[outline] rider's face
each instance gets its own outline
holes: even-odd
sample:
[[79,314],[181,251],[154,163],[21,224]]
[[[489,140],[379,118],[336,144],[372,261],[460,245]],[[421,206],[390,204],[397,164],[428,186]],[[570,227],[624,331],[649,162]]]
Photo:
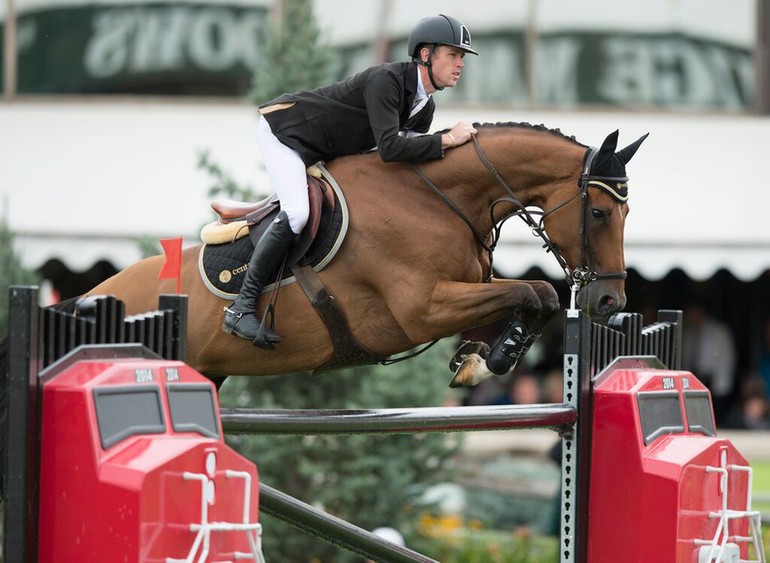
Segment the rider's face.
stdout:
[[[460,79],[461,72],[464,67],[464,61],[465,51],[454,47],[444,45],[440,45],[435,48],[432,60],[433,77],[436,83],[440,87],[454,87]],[[426,52],[423,59],[428,57]]]

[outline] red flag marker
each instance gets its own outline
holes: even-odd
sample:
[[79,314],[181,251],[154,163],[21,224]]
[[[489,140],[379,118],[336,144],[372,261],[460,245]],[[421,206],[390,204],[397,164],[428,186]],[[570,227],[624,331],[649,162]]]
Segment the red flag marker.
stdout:
[[177,294],[181,294],[181,266],[182,238],[176,238],[172,239],[162,239],[160,240],[165,256],[165,261],[158,275],[158,279],[177,279]]

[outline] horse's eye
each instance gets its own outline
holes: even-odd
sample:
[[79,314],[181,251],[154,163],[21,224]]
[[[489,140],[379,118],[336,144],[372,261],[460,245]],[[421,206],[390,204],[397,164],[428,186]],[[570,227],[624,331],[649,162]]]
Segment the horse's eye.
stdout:
[[609,218],[609,212],[605,210],[597,208],[592,208],[591,211],[592,218],[597,221],[606,223]]

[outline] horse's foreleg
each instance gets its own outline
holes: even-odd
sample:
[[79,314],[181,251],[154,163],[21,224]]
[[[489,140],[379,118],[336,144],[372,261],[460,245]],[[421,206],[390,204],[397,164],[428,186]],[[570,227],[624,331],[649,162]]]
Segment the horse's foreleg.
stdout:
[[469,342],[464,343],[458,350],[450,363],[450,368],[453,368],[454,376],[450,383],[450,387],[473,386],[494,375],[503,375],[515,368],[519,361],[527,352],[531,346],[540,337],[540,326],[538,320],[534,319],[534,326],[529,326],[519,318],[514,318],[503,331],[491,348],[486,343],[480,342],[475,343]]
[[540,297],[542,306],[538,314],[529,319],[516,318],[509,323],[489,352],[486,358],[486,365],[493,374],[501,375],[506,373],[515,367],[518,361],[524,356],[535,341],[540,337],[543,327],[558,309],[558,299],[554,302],[553,297],[554,290],[548,282],[536,281],[529,283]]
[[[450,386],[473,386],[493,375],[507,373],[526,352],[539,335],[542,328],[559,308],[558,296],[550,283],[539,281],[495,280],[489,284],[465,284],[457,282],[445,282],[433,293],[439,298],[431,302],[432,320],[442,323],[444,329],[453,320],[460,326],[454,332],[460,332],[472,327],[488,324],[500,318],[514,314],[516,318],[509,324],[491,350],[487,347],[482,351],[458,352],[452,362],[455,374]],[[435,311],[436,304],[440,312]]]
[[401,323],[406,333],[416,342],[423,342],[462,332],[468,329],[489,324],[513,314],[528,324],[537,321],[541,326],[558,311],[559,303],[557,294],[549,283],[541,281],[494,280],[489,283],[470,283],[451,281],[441,281],[437,283],[427,302],[417,307],[406,323]]

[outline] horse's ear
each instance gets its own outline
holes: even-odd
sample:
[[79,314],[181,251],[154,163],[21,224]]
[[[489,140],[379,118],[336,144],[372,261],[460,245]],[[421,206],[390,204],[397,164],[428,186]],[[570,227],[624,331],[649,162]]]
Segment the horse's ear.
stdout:
[[619,131],[617,130],[607,136],[596,155],[593,166],[597,170],[602,170],[609,166],[613,155],[617,146]]
[[627,164],[637,151],[640,146],[645,139],[650,135],[647,133],[631,144],[617,152],[616,155],[619,161],[624,164]]
[[615,131],[609,134],[606,138],[602,144],[599,151],[600,153],[609,152],[614,152],[617,146],[618,139],[619,135],[619,130],[615,130]]

